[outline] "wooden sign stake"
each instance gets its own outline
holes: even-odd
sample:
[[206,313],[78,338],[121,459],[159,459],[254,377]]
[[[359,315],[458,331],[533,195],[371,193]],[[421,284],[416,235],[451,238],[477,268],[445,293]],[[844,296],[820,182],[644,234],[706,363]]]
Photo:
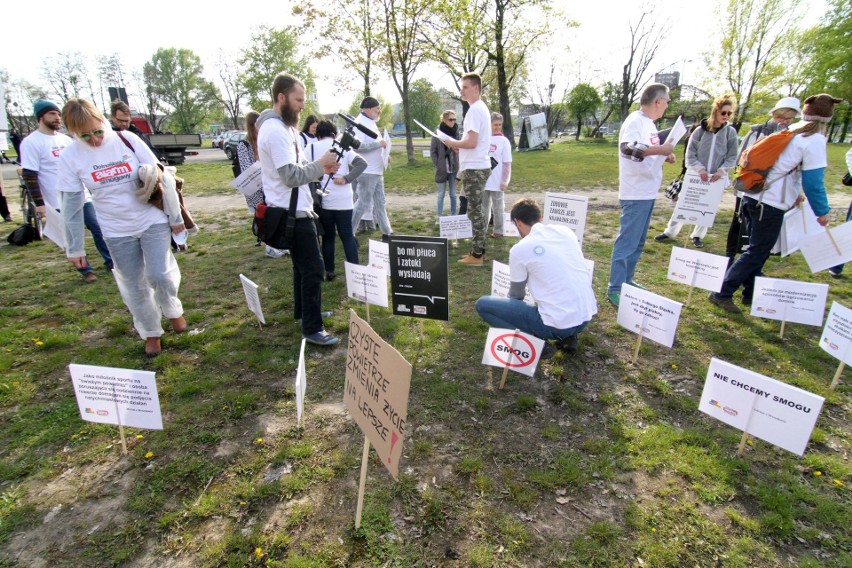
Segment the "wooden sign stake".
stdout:
[[[508,364],[504,369],[502,375],[501,380],[498,387],[499,390],[503,390],[507,377],[509,370]],[[516,339],[521,330],[516,328],[515,330],[515,337]],[[516,348],[514,344],[515,340],[514,338],[513,340],[512,349]]]
[[826,228],[826,232],[828,236],[838,255],[838,256],[842,256],[842,253],[829,228],[827,226]]
[[361,466],[359,488],[357,501],[355,525],[356,530],[360,528],[361,522],[366,481],[370,446],[370,443],[365,434],[362,456],[362,462]]
[[748,433],[744,431],[737,452],[736,456],[742,456],[744,453],[745,447],[747,443],[748,437]]
[[638,336],[634,350],[633,357],[631,362],[634,366],[637,364],[639,352],[642,341],[643,335],[642,337],[641,332]]
[[829,390],[833,392],[840,380],[840,378],[845,368],[845,363],[841,361],[835,374],[831,384]]
[[783,340],[786,321],[787,320],[782,320],[781,323],[780,334],[780,338],[782,338]]

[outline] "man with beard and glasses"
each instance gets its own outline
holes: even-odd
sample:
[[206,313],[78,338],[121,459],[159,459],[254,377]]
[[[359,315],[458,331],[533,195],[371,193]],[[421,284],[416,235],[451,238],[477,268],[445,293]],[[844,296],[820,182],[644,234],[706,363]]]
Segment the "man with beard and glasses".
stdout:
[[273,108],[263,111],[257,121],[258,137],[257,144],[266,206],[289,209],[293,192],[297,192],[294,235],[289,247],[293,268],[294,318],[300,320],[303,337],[310,343],[323,346],[334,346],[340,340],[325,331],[321,309],[321,287],[324,277],[324,266],[318,242],[312,196],[308,184],[326,174],[336,173],[339,167],[336,154],[328,152],[313,162],[308,162],[300,142],[297,127],[300,113],[305,104],[306,92],[303,82],[288,73],[278,73],[272,84]]
[[[38,123],[38,128],[22,140],[20,159],[22,167],[22,178],[37,207],[38,215],[45,216],[45,202],[58,212],[61,208],[58,186],[58,169],[60,153],[74,142],[70,137],[60,132],[62,125],[59,107],[51,101],[40,99],[34,103],[33,111]],[[85,201],[83,209],[85,225],[92,234],[96,248],[103,258],[107,269],[112,270],[113,264],[109,251],[103,239],[89,192],[84,189]],[[97,278],[87,260],[84,266],[77,269],[86,283],[96,282]]]

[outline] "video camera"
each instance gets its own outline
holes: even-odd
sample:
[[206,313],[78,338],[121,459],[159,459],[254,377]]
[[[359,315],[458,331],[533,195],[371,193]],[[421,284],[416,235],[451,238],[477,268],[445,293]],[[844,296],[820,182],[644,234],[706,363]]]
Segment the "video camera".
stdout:
[[356,122],[354,118],[347,114],[338,112],[338,116],[348,124],[333,142],[331,150],[338,155],[338,162],[342,157],[344,152],[353,149],[359,149],[361,142],[355,136],[354,130],[357,129],[367,136],[374,139],[379,135],[366,127]]

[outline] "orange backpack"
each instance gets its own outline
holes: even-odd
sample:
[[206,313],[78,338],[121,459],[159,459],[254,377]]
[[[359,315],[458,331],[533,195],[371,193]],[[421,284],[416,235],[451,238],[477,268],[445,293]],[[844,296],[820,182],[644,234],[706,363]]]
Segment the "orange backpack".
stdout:
[[737,166],[734,184],[735,190],[750,194],[756,194],[764,190],[768,175],[783,151],[798,132],[786,130],[765,137],[758,141],[749,148],[742,152]]

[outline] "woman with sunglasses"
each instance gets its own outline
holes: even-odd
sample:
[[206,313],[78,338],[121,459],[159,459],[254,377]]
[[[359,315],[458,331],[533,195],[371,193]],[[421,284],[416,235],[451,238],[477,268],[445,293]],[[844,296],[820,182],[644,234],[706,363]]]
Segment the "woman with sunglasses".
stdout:
[[[703,182],[713,182],[725,178],[725,188],[730,184],[727,175],[728,170],[736,165],[738,140],[737,132],[728,122],[735,112],[737,104],[734,94],[725,94],[714,100],[710,116],[702,121],[695,129],[689,139],[686,155],[686,168],[699,175]],[[674,212],[665,231],[655,238],[659,243],[676,237],[682,228],[684,223],[676,221]],[[694,247],[699,248],[704,246],[703,239],[710,227],[694,226],[691,236]]]
[[[459,161],[458,153],[445,146],[438,138],[432,137],[430,148],[430,153],[435,169],[435,180],[437,188],[437,217],[443,216],[445,192],[449,188],[451,215],[456,215],[457,209],[456,177],[458,173]],[[445,110],[442,114],[442,119],[438,129],[455,139],[459,138],[455,112],[451,110]]]
[[140,165],[158,165],[158,160],[143,141],[131,132],[113,132],[102,113],[91,103],[82,99],[70,99],[62,109],[62,120],[75,141],[61,153],[59,167],[59,188],[62,201],[62,212],[66,224],[67,256],[75,267],[83,266],[87,260],[83,245],[82,216],[83,197],[81,183],[91,192],[94,205],[106,243],[114,262],[114,275],[123,300],[131,312],[136,330],[145,341],[145,355],[154,357],[160,353],[161,319],[163,315],[170,319],[172,330],[179,334],[187,329],[182,305],[177,296],[181,275],[170,246],[170,233],[178,234],[185,228],[179,213],[170,217],[159,208],[137,198]]

